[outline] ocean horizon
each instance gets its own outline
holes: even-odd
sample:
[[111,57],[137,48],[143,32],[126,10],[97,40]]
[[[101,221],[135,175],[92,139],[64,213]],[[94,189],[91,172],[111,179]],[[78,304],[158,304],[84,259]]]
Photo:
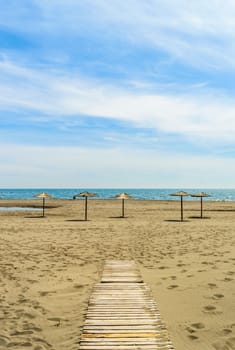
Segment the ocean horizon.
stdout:
[[[190,188],[164,188],[166,189],[158,188],[5,188],[0,190],[0,199],[33,199],[38,193],[42,192],[46,192],[56,199],[72,199],[74,195],[84,191],[88,191],[97,194],[94,198],[101,199],[109,199],[113,198],[118,194],[122,192],[126,192],[134,198],[132,199],[141,200],[176,200],[180,198],[169,195],[179,191],[184,191],[190,194],[195,194],[200,192],[204,192],[210,195],[210,197],[205,197],[204,200],[219,201],[235,201],[235,189]],[[195,200],[195,198],[189,197],[184,197],[185,200]]]

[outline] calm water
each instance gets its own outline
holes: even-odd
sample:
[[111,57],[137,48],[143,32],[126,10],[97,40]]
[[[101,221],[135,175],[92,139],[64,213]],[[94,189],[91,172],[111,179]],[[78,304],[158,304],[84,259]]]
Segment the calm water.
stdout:
[[41,208],[27,207],[0,207],[0,211],[26,211],[28,210],[33,211],[37,211],[41,210]]
[[[180,190],[193,194],[204,191],[212,197],[204,198],[204,200],[227,201],[235,201],[235,189],[189,189],[185,188],[179,189],[130,189],[126,188],[112,189],[97,189],[89,188],[85,189],[81,188],[74,189],[55,189],[51,188],[46,189],[42,188],[40,189],[0,189],[0,199],[33,199],[35,195],[41,192],[46,192],[54,198],[61,199],[71,199],[74,195],[83,191],[87,191],[95,193],[97,196],[97,198],[104,199],[109,199],[113,197],[117,194],[122,192],[126,192],[131,195],[132,195],[134,199],[149,200],[175,200],[180,199],[177,197],[173,197],[169,195]],[[189,197],[185,197],[184,200],[192,200],[193,198]]]

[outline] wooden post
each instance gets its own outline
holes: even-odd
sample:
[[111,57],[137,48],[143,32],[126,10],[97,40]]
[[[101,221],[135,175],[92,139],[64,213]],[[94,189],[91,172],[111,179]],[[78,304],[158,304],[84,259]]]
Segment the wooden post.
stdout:
[[203,216],[203,210],[202,197],[201,198],[201,219]]
[[87,221],[87,196],[85,196],[85,221]]
[[124,217],[124,197],[122,200],[122,217]]
[[181,221],[183,221],[183,196],[181,196]]
[[44,216],[44,212],[45,202],[45,198],[43,198],[43,218]]

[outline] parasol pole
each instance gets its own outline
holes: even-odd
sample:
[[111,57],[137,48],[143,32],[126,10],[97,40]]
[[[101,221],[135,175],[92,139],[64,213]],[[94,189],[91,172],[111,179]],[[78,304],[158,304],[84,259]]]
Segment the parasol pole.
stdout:
[[203,216],[203,206],[202,195],[201,198],[201,219]]
[[181,196],[181,221],[183,221],[183,196]]
[[43,216],[44,218],[44,214],[45,202],[45,198],[43,196]]
[[85,221],[87,221],[87,196],[85,196]]
[[122,198],[122,217],[124,217],[124,198]]

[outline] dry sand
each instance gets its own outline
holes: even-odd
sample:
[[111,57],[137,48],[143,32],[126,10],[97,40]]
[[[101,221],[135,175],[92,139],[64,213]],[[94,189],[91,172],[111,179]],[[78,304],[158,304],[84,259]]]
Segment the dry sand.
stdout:
[[[28,350],[77,350],[79,346],[79,338],[87,304],[94,283],[100,279],[104,259],[134,259],[139,265],[144,281],[148,283],[157,302],[163,319],[167,325],[172,342],[177,350],[231,350],[235,348],[235,203],[215,202],[204,202],[206,219],[194,218],[200,215],[200,201],[185,202],[185,222],[178,222],[180,205],[179,201],[126,201],[126,219],[118,217],[121,213],[121,202],[117,200],[95,200],[88,201],[88,221],[84,222],[84,200],[54,200],[46,201],[47,205],[54,208],[46,209],[46,218],[40,218],[40,212],[26,211],[0,211],[0,241],[1,245],[0,266],[0,349]],[[40,201],[0,201],[0,206],[16,206],[39,205]]]

